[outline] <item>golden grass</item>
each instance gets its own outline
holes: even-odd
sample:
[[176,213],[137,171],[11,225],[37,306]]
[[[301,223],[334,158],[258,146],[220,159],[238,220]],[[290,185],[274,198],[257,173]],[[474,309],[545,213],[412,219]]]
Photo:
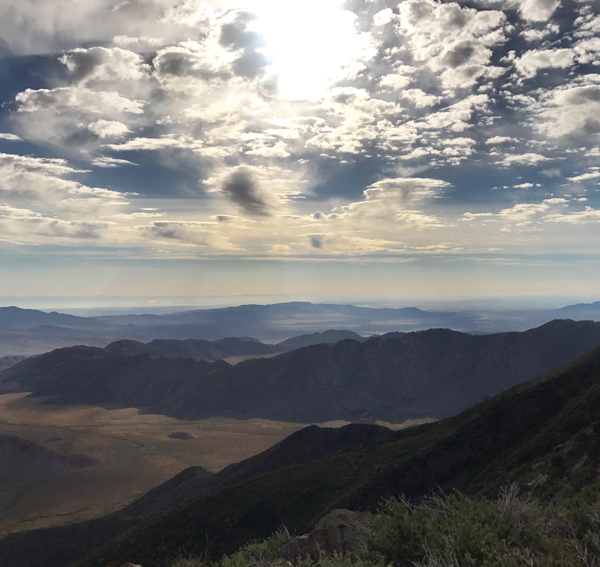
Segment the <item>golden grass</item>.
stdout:
[[[189,466],[198,465],[215,472],[234,462],[240,461],[265,450],[306,425],[257,419],[239,420],[226,418],[186,421],[159,415],[140,414],[137,409],[108,409],[96,407],[43,405],[40,398],[29,398],[23,393],[0,395],[0,432],[30,440],[62,454],[84,454],[97,458],[99,466],[34,483],[24,481],[18,485],[0,487],[0,534],[85,520],[117,510]],[[194,437],[186,440],[168,438],[172,432],[188,432]],[[323,425],[338,427],[348,423],[339,421]],[[404,425],[383,424],[396,429]]]

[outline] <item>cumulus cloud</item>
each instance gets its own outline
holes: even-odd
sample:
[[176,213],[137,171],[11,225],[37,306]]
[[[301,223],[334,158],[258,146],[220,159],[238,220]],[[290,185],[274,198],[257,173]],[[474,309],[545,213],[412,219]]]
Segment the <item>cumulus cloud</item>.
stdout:
[[520,0],[520,11],[523,18],[530,21],[537,22],[543,22],[548,21],[560,4],[560,0]]
[[569,181],[577,182],[588,181],[588,180],[600,178],[600,171],[594,171],[586,173],[583,174],[568,178]]
[[108,82],[139,81],[147,77],[150,69],[139,54],[117,47],[112,48],[98,47],[87,48],[77,48],[62,56],[60,60],[68,69],[73,81],[84,84],[100,84]]
[[600,222],[600,210],[593,209],[592,207],[586,207],[583,211],[567,213],[568,214],[556,214],[548,215],[546,221],[554,223],[581,224],[597,223]]
[[534,77],[540,69],[553,68],[560,68],[564,69],[572,66],[575,58],[576,52],[572,49],[552,49],[548,50],[534,50],[524,53],[520,58],[515,61],[515,65],[518,71],[524,76],[528,78]]

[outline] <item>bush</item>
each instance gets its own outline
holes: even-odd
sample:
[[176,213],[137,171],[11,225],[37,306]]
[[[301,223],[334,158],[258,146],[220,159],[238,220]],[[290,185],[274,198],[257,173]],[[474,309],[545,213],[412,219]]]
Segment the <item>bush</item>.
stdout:
[[[365,533],[364,539],[350,554],[327,556],[322,554],[317,562],[306,560],[299,563],[299,567],[577,567],[600,567],[600,485],[589,486],[574,497],[560,502],[543,502],[521,494],[516,486],[512,485],[502,490],[496,500],[472,499],[456,491],[449,495],[433,494],[414,504],[402,498],[389,500],[381,505],[377,519]],[[223,558],[217,565],[209,565],[197,559],[180,560],[171,567],[275,567],[289,564],[282,558],[287,534],[280,532],[265,541],[248,544],[233,555]]]

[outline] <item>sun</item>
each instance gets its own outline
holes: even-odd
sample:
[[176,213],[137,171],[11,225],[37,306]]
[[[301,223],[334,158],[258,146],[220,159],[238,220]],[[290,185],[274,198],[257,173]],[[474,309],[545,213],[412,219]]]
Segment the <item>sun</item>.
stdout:
[[341,3],[335,0],[304,0],[300,1],[264,0],[250,0],[250,8],[257,18],[252,24],[254,29],[265,37],[267,46],[261,50],[273,61],[272,68],[277,77],[279,89],[282,97],[293,100],[322,98],[331,84],[335,81],[356,72],[358,62],[369,47],[369,36],[358,31],[356,27],[356,16],[351,12],[342,8]]

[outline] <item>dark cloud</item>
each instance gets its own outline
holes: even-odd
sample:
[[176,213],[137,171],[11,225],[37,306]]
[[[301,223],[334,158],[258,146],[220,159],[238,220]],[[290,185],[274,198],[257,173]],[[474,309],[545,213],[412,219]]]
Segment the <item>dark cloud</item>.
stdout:
[[233,51],[243,51],[242,55],[233,62],[233,70],[236,75],[251,79],[253,79],[261,75],[263,70],[269,63],[269,59],[263,54],[255,50],[266,45],[264,37],[257,33],[248,29],[248,24],[255,19],[255,15],[245,12],[238,12],[234,22],[225,24],[221,27],[221,33],[219,43],[224,47]]
[[264,37],[256,32],[247,29],[248,23],[256,19],[255,15],[245,12],[238,12],[234,22],[225,24],[221,27],[220,44],[224,47],[234,50],[253,50],[262,47],[266,44]]
[[474,43],[470,41],[466,41],[458,44],[444,56],[444,63],[445,63],[452,68],[456,68],[468,62],[474,54],[476,50],[476,47]]
[[194,54],[180,51],[166,51],[159,54],[154,60],[154,66],[158,73],[162,75],[168,75],[180,77],[195,77],[204,80],[222,79],[226,80],[231,77],[231,73],[223,69],[210,67],[209,63]]
[[311,246],[316,249],[322,249],[324,244],[324,239],[323,235],[309,235],[309,238]]
[[264,54],[254,51],[245,53],[233,63],[233,70],[236,75],[248,78],[253,79],[261,75],[264,69],[269,63],[269,59]]
[[596,87],[586,87],[578,90],[571,98],[572,102],[576,104],[581,104],[585,103],[589,101],[596,102],[600,102],[600,88]]
[[140,227],[141,231],[151,238],[162,238],[172,240],[203,246],[210,246],[210,235],[202,223],[197,223],[181,221],[158,221],[147,227]]
[[61,58],[62,62],[68,65],[72,79],[77,82],[81,81],[90,76],[97,67],[102,63],[104,59],[102,51],[93,49],[89,50],[75,50],[68,55]]
[[262,197],[252,174],[247,168],[241,167],[234,172],[223,182],[222,191],[228,196],[231,201],[242,209],[247,213],[252,215],[267,216],[270,214],[268,205]]

